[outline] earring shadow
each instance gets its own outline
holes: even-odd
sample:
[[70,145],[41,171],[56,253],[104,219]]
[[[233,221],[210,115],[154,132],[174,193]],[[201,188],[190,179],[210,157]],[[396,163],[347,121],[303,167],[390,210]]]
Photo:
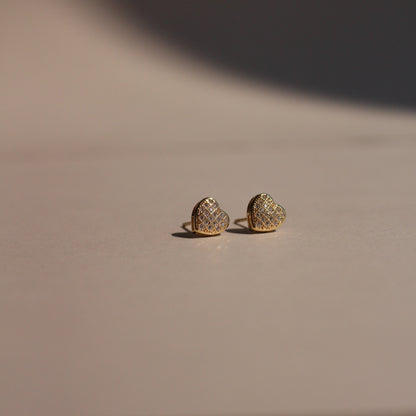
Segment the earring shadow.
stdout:
[[171,233],[171,236],[181,238],[192,239],[199,238],[203,238],[203,236],[198,235],[188,231],[184,232],[179,232]]
[[218,235],[211,236],[207,235],[203,235],[197,234],[191,231],[184,226],[180,227],[184,230],[186,231],[182,232],[176,232],[171,234],[171,236],[179,238],[193,239],[211,237],[215,237]]
[[226,232],[236,234],[254,234],[256,233],[247,228],[230,228],[232,229],[227,229]]

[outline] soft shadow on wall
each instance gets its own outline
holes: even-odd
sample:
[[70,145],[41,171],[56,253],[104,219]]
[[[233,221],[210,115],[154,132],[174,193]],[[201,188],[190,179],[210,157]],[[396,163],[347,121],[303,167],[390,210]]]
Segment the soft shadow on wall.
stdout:
[[179,46],[202,60],[262,81],[293,89],[329,97],[381,105],[416,108],[416,1],[317,1],[313,2],[291,1],[206,0],[202,1],[176,0],[169,1],[145,0],[102,0],[110,4],[138,27],[145,26],[166,40]]

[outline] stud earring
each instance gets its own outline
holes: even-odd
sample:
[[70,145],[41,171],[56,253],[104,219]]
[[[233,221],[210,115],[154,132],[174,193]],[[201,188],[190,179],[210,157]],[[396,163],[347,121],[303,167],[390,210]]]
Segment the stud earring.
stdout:
[[247,217],[245,218],[236,219],[234,222],[236,224],[248,220],[248,228],[253,231],[260,232],[267,232],[276,230],[284,221],[286,217],[285,209],[281,206],[275,203],[272,197],[269,194],[264,193],[254,196],[249,203],[247,209]]
[[217,235],[228,228],[229,222],[229,215],[219,207],[219,205],[215,199],[211,197],[207,197],[197,203],[193,209],[190,222],[186,222],[182,224],[182,227],[188,231],[187,226],[191,225],[192,231],[198,234],[208,236]]

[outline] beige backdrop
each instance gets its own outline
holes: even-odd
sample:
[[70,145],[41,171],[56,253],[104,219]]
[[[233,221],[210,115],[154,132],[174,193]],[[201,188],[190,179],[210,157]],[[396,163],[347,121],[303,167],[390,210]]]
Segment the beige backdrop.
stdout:
[[[416,411],[416,279],[415,112],[355,106],[291,94],[208,68],[146,35],[130,31],[123,22],[101,10],[63,1],[41,0],[35,2],[6,0],[0,3],[0,139],[1,204],[0,209],[0,329],[0,415],[219,415],[410,414]],[[178,226],[189,217],[195,201],[212,194],[232,218],[242,215],[251,196],[266,191],[287,209],[288,218],[278,232],[260,235],[238,232],[236,226],[216,238],[191,238]]]

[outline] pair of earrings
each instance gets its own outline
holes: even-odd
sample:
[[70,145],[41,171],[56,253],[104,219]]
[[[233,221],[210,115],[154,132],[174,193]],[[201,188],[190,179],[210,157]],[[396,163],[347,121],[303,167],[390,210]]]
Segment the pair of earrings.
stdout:
[[[284,221],[286,217],[285,209],[281,206],[275,203],[273,199],[269,194],[262,193],[253,197],[250,201],[247,208],[247,217],[238,219],[233,222],[237,224],[247,220],[249,229],[256,232],[268,232],[276,230]],[[208,197],[198,202],[193,209],[190,222],[183,223],[182,227],[185,228],[190,225],[193,232],[207,236],[217,235],[228,228],[230,221],[228,214],[220,208],[216,200],[212,197]]]

